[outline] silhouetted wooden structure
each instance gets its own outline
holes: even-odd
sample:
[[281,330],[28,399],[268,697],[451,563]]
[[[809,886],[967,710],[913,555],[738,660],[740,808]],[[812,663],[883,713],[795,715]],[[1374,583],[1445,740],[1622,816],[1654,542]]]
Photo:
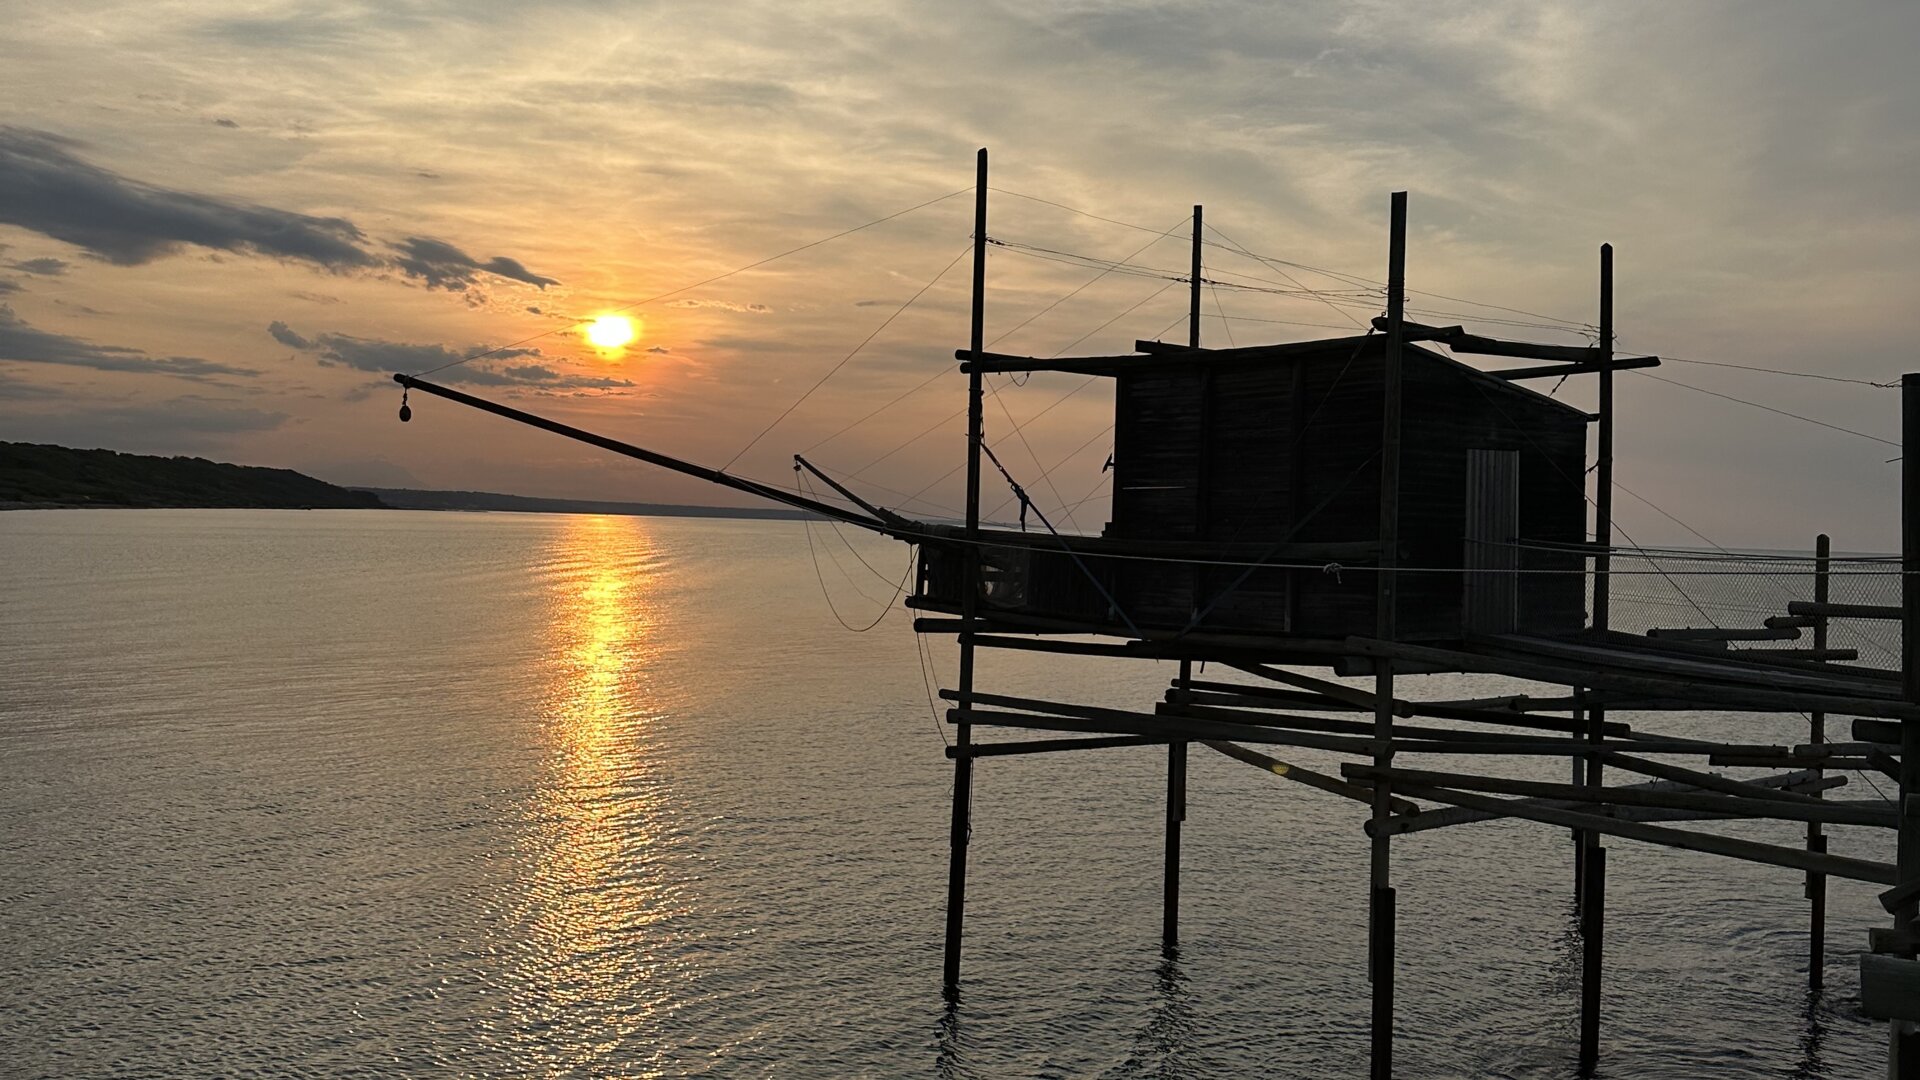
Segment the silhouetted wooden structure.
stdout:
[[[1659,361],[1612,355],[1612,249],[1601,247],[1598,342],[1585,348],[1505,341],[1404,319],[1405,194],[1393,196],[1385,313],[1365,334],[1248,348],[1200,347],[1201,209],[1195,207],[1191,322],[1186,343],[1139,342],[1134,355],[1044,359],[989,354],[983,346],[988,159],[979,153],[971,343],[957,354],[969,385],[966,521],[956,526],[920,521],[876,505],[796,456],[848,502],[843,506],[698,466],[401,374],[400,384],[919,545],[916,631],[954,635],[960,656],[956,685],[941,690],[956,732],[944,975],[949,995],[960,987],[972,773],[977,758],[1156,744],[1169,746],[1163,946],[1176,948],[1187,747],[1195,742],[1317,791],[1368,805],[1373,1075],[1392,1075],[1396,893],[1390,879],[1392,837],[1498,818],[1521,818],[1575,830],[1583,954],[1579,1059],[1590,1068],[1598,1058],[1608,836],[1774,865],[1804,874],[1810,903],[1809,984],[1821,984],[1826,877],[1877,882],[1895,926],[1875,935],[1862,967],[1865,1007],[1892,1020],[1890,1073],[1920,1076],[1912,1023],[1920,1020],[1920,828],[1885,802],[1824,798],[1847,779],[1828,770],[1876,769],[1898,780],[1902,802],[1920,794],[1920,671],[1912,652],[1920,631],[1920,466],[1905,462],[1900,605],[1832,604],[1827,538],[1810,567],[1814,592],[1757,628],[1672,628],[1627,635],[1610,626],[1612,558],[1613,372]],[[1037,530],[986,529],[980,518],[983,461],[1004,472],[985,439],[982,398],[986,374],[1071,371],[1115,380],[1113,517],[1098,536],[1060,534],[1007,474]],[[975,684],[978,649],[1180,660],[1163,699],[1131,709],[990,693]],[[1754,745],[1662,736],[1608,718],[1618,712],[1804,712],[1812,719],[1805,744]],[[1399,695],[1396,674],[1439,671],[1503,675],[1562,688],[1548,695],[1420,702]],[[1526,781],[1400,765],[1430,754],[1554,757],[1575,763],[1574,783]],[[1900,620],[1900,670],[1871,669],[1827,642],[1831,619]],[[1675,823],[1731,817],[1806,822],[1806,845],[1796,848],[1688,830]],[[1836,823],[1891,829],[1897,838],[1894,862],[1829,854],[1822,825]],[[1524,386],[1526,380],[1589,374],[1599,381],[1599,411],[1592,416]],[[1335,775],[1275,757],[1292,747],[1351,757]],[[1483,372],[1433,348],[1532,362]],[[1920,377],[1905,378],[1905,431],[1920,431]],[[1050,738],[977,742],[978,729],[1046,731]],[[1594,518],[1587,519],[1588,425],[1596,427]],[[1850,741],[1828,741],[1827,716],[1856,716]],[[1302,666],[1373,679],[1372,690],[1303,673]],[[1729,642],[1796,642],[1809,629],[1810,647],[1729,648]],[[1712,766],[1774,767],[1775,774],[1735,779]],[[1194,678],[1196,660],[1234,677]]]

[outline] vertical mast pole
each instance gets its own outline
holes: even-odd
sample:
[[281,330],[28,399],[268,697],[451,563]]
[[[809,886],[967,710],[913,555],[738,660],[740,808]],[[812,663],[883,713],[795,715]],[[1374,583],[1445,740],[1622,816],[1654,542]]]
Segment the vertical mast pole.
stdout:
[[[1810,903],[1810,922],[1808,964],[1808,984],[1810,989],[1820,989],[1824,984],[1824,932],[1827,886],[1825,875],[1809,872],[1806,878],[1806,893]],[[1830,599],[1830,537],[1821,533],[1816,540],[1814,601],[1825,605]],[[1820,822],[1809,822],[1807,826],[1807,851],[1823,854],[1828,848]],[[1817,653],[1828,648],[1829,638],[1827,616],[1814,616],[1813,646]],[[1826,742],[1825,712],[1815,711],[1810,714],[1810,742],[1817,745]],[[1822,774],[1817,763],[1814,768],[1816,777]],[[1822,797],[1817,790],[1813,797]]]
[[[1186,812],[1186,799],[1188,744],[1182,740],[1169,743],[1166,806],[1166,832],[1163,874],[1163,954],[1171,956],[1177,952],[1182,828]],[[1201,342],[1200,317],[1203,229],[1203,208],[1196,204],[1193,212],[1189,322],[1189,347],[1198,349]],[[1182,660],[1179,666],[1179,677],[1183,691],[1192,676],[1192,661]],[[1195,583],[1201,579],[1196,567]]]
[[[1376,638],[1391,642],[1397,635],[1396,573],[1398,546],[1407,195],[1405,191],[1391,193],[1386,339],[1384,349],[1384,400],[1380,478],[1380,561],[1376,586]],[[1389,843],[1384,827],[1372,841],[1369,909],[1370,975],[1372,982],[1371,1045],[1371,1075],[1377,1080],[1392,1076],[1394,975],[1395,895],[1389,876]],[[1376,658],[1375,768],[1389,768],[1392,758],[1394,679],[1392,660]],[[1379,778],[1373,786],[1373,820],[1382,827],[1391,811],[1389,783]]]
[[[1901,514],[1902,555],[1901,624],[1901,662],[1905,700],[1920,703],[1920,576],[1920,506],[1920,461],[1903,451]],[[1920,877],[1920,822],[1909,808],[1909,800],[1920,793],[1920,721],[1903,718],[1899,775],[1897,877],[1903,885]],[[1920,1076],[1920,1038],[1910,1021],[1890,1021],[1890,1076]],[[1920,374],[1909,373],[1902,376],[1902,445],[1911,446],[1920,440]],[[1916,913],[1916,904],[1910,900],[1893,914],[1896,930],[1911,930]]]
[[[1600,245],[1599,335],[1597,340],[1599,391],[1595,515],[1595,569],[1593,587],[1593,628],[1601,632],[1610,628],[1610,557],[1613,480],[1614,415],[1612,359],[1614,342],[1614,277],[1613,250],[1610,244]],[[1584,838],[1578,903],[1583,944],[1579,1060],[1581,1069],[1591,1072],[1598,1060],[1602,971],[1604,952],[1605,852],[1598,833],[1588,832]],[[1593,744],[1602,741],[1606,711],[1597,705],[1587,710],[1587,740]],[[1595,789],[1602,785],[1602,770],[1598,756],[1587,759],[1584,784]]]
[[[966,545],[962,599],[963,631],[959,636],[958,706],[970,709],[974,682],[975,648],[972,629],[977,613],[981,575],[979,541],[981,448],[983,443],[983,376],[979,367],[984,354],[984,290],[988,168],[988,150],[978,150],[974,228],[970,347],[973,364],[969,377],[966,512]],[[945,937],[943,989],[949,1001],[958,996],[971,807],[972,755],[956,755],[950,835],[950,866]],[[970,744],[970,723],[956,725],[956,745],[964,747]]]

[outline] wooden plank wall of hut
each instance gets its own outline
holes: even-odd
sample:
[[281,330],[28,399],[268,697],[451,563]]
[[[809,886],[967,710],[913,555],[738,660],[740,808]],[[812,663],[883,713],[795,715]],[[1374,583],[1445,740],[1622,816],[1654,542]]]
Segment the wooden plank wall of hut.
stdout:
[[[1198,466],[1203,446],[1201,434],[1204,397],[1202,382],[1192,370],[1168,370],[1121,375],[1116,386],[1115,471],[1111,535],[1124,538],[1174,540],[1198,538]],[[1190,618],[1194,605],[1194,578],[1190,569],[1176,564],[1135,561],[1121,567],[1117,575],[1117,598],[1133,620],[1142,625],[1181,626]]]
[[[1384,388],[1384,368],[1379,345],[1370,341],[1361,351],[1343,349],[1306,360],[1302,388],[1303,427],[1295,464],[1299,481],[1296,519],[1305,518],[1295,537],[1304,541],[1345,541],[1371,539],[1379,535],[1379,452]],[[1361,568],[1345,568],[1325,573],[1301,573],[1296,576],[1295,625],[1301,632],[1332,637],[1374,633],[1374,575]]]
[[[1293,473],[1291,466],[1295,364],[1284,363],[1220,369],[1205,380],[1207,396],[1205,414],[1201,534],[1208,540],[1240,544],[1278,541],[1288,533],[1294,510]],[[1288,630],[1290,570],[1219,566],[1199,568],[1194,575],[1200,586],[1197,601],[1207,627],[1281,631]]]
[[[1401,528],[1406,566],[1457,570],[1464,566],[1465,500],[1468,449],[1519,451],[1522,463],[1519,502],[1520,535],[1531,539],[1580,540],[1585,528],[1585,499],[1579,483],[1584,471],[1585,420],[1564,407],[1479,383],[1479,378],[1447,362],[1418,353],[1405,370],[1406,402],[1402,465]],[[1403,573],[1400,632],[1407,638],[1458,636],[1464,582],[1458,572]],[[1529,575],[1522,587],[1522,625],[1530,630],[1575,631],[1584,624],[1584,592],[1577,576]]]

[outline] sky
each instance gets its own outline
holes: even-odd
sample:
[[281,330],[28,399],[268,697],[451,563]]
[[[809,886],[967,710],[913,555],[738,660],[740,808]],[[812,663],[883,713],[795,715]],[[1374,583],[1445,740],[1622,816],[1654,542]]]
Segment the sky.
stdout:
[[[23,7],[0,34],[0,437],[296,468],[335,482],[669,502],[740,503],[731,493],[419,395],[404,426],[391,377],[493,351],[438,373],[452,385],[703,464],[787,485],[797,451],[889,506],[943,516],[962,501],[964,375],[974,151],[992,151],[986,336],[997,351],[1045,356],[1129,352],[1137,338],[1183,339],[1190,208],[1206,205],[1207,345],[1337,336],[1378,312],[1390,191],[1410,192],[1408,279],[1414,318],[1564,345],[1597,319],[1597,247],[1616,246],[1619,348],[1671,358],[1657,371],[1618,376],[1617,525],[1631,542],[1804,549],[1823,530],[1841,551],[1897,547],[1899,394],[1869,385],[1917,368],[1903,334],[1920,291],[1920,80],[1909,59],[1920,28],[1917,4],[1452,2],[678,3],[75,3]],[[1111,391],[1066,375],[993,386],[987,436],[1052,517],[1091,530],[1103,520]],[[641,321],[642,337],[624,350],[596,349],[578,333],[582,321],[623,310]],[[1591,407],[1590,378],[1554,392]]]

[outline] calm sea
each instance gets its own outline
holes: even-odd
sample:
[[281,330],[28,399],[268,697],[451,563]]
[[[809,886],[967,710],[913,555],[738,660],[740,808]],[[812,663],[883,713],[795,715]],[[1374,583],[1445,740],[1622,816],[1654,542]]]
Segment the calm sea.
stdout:
[[[844,630],[824,599],[799,522],[332,511],[34,511],[0,517],[0,1076],[1358,1077],[1366,1073],[1365,842],[1358,808],[1196,748],[1191,770],[1182,954],[1165,963],[1157,950],[1164,750],[1140,748],[983,761],[978,772],[963,1001],[949,1015],[938,994],[950,767],[905,614],[897,609],[864,635]],[[1834,882],[1827,992],[1805,991],[1805,903],[1799,874],[1618,842],[1610,853],[1603,1077],[1867,1077],[1884,1069],[1883,1028],[1858,1015],[1856,953],[1881,917],[1869,887]],[[1401,1074],[1410,1077],[1565,1077],[1573,1074],[1579,951],[1571,910],[1571,848],[1564,830],[1501,821],[1397,840]],[[1138,707],[1158,697],[1172,666],[988,652],[980,678],[992,689]],[[822,577],[841,618],[857,627],[879,615],[907,561],[904,549],[841,539],[815,526]],[[1795,741],[1804,720],[1724,715],[1678,729]],[[1798,824],[1715,825],[1736,834],[1797,844]],[[1884,857],[1889,840],[1841,829],[1833,850]],[[929,638],[936,686],[953,684],[953,643]],[[1420,687],[1426,693],[1491,692],[1499,682]]]

